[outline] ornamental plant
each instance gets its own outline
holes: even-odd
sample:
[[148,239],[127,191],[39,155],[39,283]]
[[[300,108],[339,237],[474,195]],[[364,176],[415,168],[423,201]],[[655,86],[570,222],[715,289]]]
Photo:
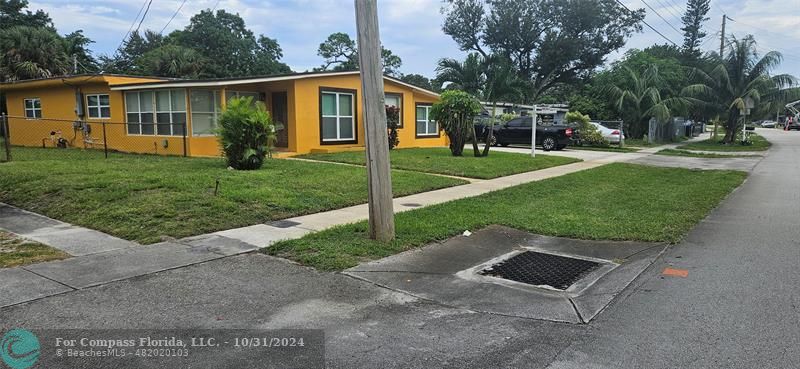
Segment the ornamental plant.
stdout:
[[265,157],[271,154],[276,139],[275,128],[271,116],[261,101],[254,102],[252,97],[239,97],[230,99],[220,116],[217,134],[229,167],[239,170],[250,170],[259,169],[263,164]]
[[568,124],[576,124],[578,127],[580,135],[580,141],[581,145],[584,145],[600,147],[609,147],[609,142],[603,136],[602,134],[594,125],[590,124],[590,117],[578,111],[571,111],[566,114],[566,120]]
[[465,143],[471,137],[476,141],[474,130],[473,119],[481,111],[481,106],[478,100],[466,92],[458,90],[449,90],[442,93],[440,101],[433,105],[430,112],[431,118],[436,121],[448,136],[450,143],[450,149],[453,156],[462,156]]
[[385,107],[387,120],[388,138],[389,149],[392,149],[399,145],[398,129],[399,127],[399,114],[400,110],[398,107],[386,105]]

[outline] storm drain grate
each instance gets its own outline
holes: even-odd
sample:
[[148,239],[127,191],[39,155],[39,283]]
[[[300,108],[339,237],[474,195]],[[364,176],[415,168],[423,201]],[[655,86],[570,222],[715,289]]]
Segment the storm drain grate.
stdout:
[[526,251],[482,270],[478,273],[487,276],[492,276],[538,286],[545,285],[561,290],[565,290],[589,273],[601,266],[598,262],[530,251]]

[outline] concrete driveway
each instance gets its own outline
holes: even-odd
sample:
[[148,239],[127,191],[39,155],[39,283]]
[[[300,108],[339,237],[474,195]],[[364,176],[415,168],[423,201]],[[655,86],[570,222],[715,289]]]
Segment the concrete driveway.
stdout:
[[[800,164],[800,132],[762,132],[774,145],[769,154],[755,166],[750,178],[679,244],[672,247],[590,324],[568,324],[471,311],[417,298],[341,274],[320,272],[261,254],[245,254],[54,296],[0,310],[0,331],[15,327],[38,328],[317,328],[326,330],[326,359],[330,368],[496,368],[678,368],[800,368],[800,268],[796,267],[800,259],[800,190]],[[194,367],[227,367],[222,357],[188,364]],[[688,270],[687,277],[666,277],[660,273],[666,266]]]

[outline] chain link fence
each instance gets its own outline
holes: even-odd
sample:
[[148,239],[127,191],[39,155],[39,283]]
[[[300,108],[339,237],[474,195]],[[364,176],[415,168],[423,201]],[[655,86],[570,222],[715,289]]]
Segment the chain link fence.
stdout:
[[0,119],[0,150],[1,148],[0,161],[11,161],[16,154],[25,152],[31,148],[49,149],[60,155],[101,155],[107,158],[114,153],[130,153],[179,156],[188,156],[186,123],[163,125],[137,123],[133,124],[100,120],[87,121],[21,117],[4,115]]
[[650,119],[647,138],[649,143],[676,142],[681,140],[687,136],[686,130],[685,119],[676,117],[665,123],[660,123],[654,118]]

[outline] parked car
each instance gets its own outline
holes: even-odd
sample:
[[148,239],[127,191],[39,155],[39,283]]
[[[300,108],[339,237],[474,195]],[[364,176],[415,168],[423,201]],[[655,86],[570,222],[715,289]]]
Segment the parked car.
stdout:
[[[507,146],[511,144],[524,144],[531,145],[532,128],[532,118],[529,116],[523,116],[511,120],[503,124],[495,124],[492,139],[489,143],[493,145]],[[551,125],[544,125],[538,124],[536,134],[536,144],[541,146],[545,151],[556,150],[561,150],[569,144],[574,133],[574,129],[568,126],[555,124]],[[480,127],[476,127],[476,133],[480,135],[485,142],[488,137],[488,127],[480,123]]]
[[789,131],[792,130],[796,130],[800,131],[800,122],[797,121],[799,120],[794,120],[792,121],[787,123],[785,130]]
[[596,128],[609,143],[616,144],[620,144],[620,130],[607,127],[597,122],[588,122]]
[[776,126],[776,122],[774,121],[769,120],[765,120],[760,123],[760,125],[761,127],[766,128],[773,128]]

